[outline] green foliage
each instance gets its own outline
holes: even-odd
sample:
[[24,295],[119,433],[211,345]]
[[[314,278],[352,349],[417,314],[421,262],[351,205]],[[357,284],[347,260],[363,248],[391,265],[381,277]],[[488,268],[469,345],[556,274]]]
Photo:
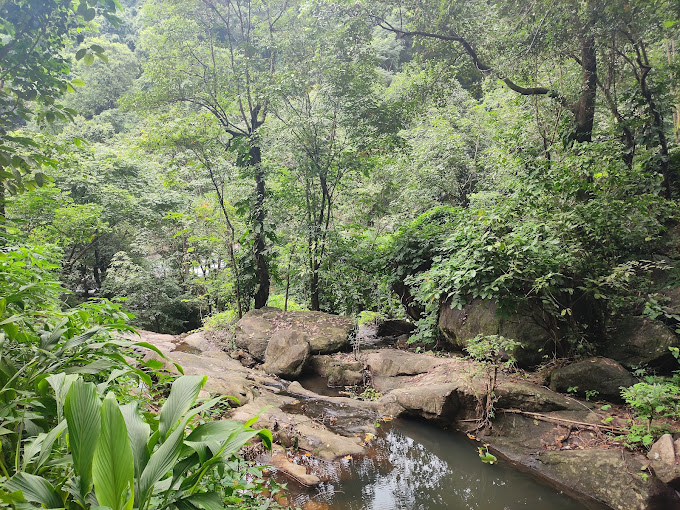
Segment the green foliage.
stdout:
[[[64,473],[61,467],[48,466],[37,475],[17,470],[4,486],[10,493],[8,502],[19,503],[25,499],[51,508],[67,506],[75,503],[84,508],[93,507],[91,489],[99,504],[115,510],[143,509],[160,506],[164,508],[206,504],[222,507],[227,496],[224,489],[212,486],[208,491],[205,485],[212,473],[223,473],[239,450],[251,438],[258,436],[267,447],[271,447],[272,435],[266,430],[256,430],[249,427],[256,419],[244,424],[226,420],[197,424],[193,424],[193,418],[218,403],[220,397],[201,403],[197,402],[197,396],[206,381],[206,377],[182,376],[175,381],[159,416],[139,413],[135,403],[120,407],[113,393],[108,393],[102,401],[94,384],[77,377],[71,383],[64,400],[67,442],[64,437],[47,445],[44,437],[29,438],[23,450],[18,449],[18,454],[25,456],[37,440],[42,444],[41,455],[49,456],[51,449],[56,460],[69,453],[74,462]],[[57,492],[50,481],[61,477],[69,490],[63,493]]]

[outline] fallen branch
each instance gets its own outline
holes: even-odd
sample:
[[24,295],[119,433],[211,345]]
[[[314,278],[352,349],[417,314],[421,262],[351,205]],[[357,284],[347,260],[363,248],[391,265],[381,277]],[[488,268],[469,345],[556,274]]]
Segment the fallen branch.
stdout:
[[609,425],[599,424],[595,424],[550,416],[539,413],[519,410],[517,409],[503,409],[497,411],[500,412],[510,414],[518,414],[530,417],[539,420],[560,425],[572,425],[587,429],[591,429],[599,432],[603,430],[610,432],[621,434],[626,434],[628,431],[622,428]]

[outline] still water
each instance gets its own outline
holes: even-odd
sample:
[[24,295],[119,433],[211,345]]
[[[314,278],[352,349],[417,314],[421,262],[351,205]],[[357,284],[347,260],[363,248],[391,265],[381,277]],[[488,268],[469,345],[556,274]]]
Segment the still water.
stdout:
[[601,510],[609,508],[590,501],[578,500],[540,481],[534,477],[502,461],[494,465],[483,464],[478,457],[477,444],[458,433],[442,430],[430,424],[418,421],[399,420],[383,426],[383,430],[379,437],[373,440],[367,456],[314,466],[317,473],[320,468],[326,481],[316,488],[297,490],[289,484],[295,505],[302,506],[309,501],[328,504],[331,510],[435,510],[439,509],[460,510]]

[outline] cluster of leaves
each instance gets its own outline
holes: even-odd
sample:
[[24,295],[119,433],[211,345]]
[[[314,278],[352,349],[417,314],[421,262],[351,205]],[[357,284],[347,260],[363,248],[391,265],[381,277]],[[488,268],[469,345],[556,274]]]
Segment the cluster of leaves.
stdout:
[[[540,178],[533,171],[504,176],[505,182],[495,182],[493,189],[473,195],[469,209],[460,210],[448,226],[448,231],[431,268],[407,279],[424,309],[435,313],[442,302],[459,309],[475,298],[497,300],[501,314],[512,314],[522,307],[536,307],[551,319],[547,322],[555,331],[567,329],[571,340],[594,339],[603,334],[606,321],[622,302],[617,298],[639,291],[628,287],[639,272],[634,266],[640,259],[649,258],[664,231],[664,223],[673,216],[672,204],[659,197],[657,179],[638,168],[631,169],[616,161],[606,145],[595,147],[591,145],[581,156],[569,156],[540,168],[545,175]],[[597,166],[592,163],[595,157],[601,158]]]

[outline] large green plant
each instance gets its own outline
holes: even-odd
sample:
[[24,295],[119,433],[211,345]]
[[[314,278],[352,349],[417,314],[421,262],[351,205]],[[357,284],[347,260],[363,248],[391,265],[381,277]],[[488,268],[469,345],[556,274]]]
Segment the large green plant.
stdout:
[[36,435],[23,445],[19,470],[4,484],[3,499],[17,506],[29,502],[49,508],[83,508],[106,507],[115,510],[158,508],[174,508],[181,510],[223,508],[224,491],[203,489],[205,480],[216,469],[223,469],[244,444],[255,436],[259,436],[267,447],[271,446],[272,437],[269,431],[250,428],[257,417],[244,424],[227,420],[197,424],[196,416],[214,407],[221,397],[198,403],[198,395],[208,378],[197,376],[183,376],[174,381],[169,395],[158,416],[140,413],[135,402],[121,406],[112,392],[102,399],[95,385],[79,376],[53,375],[58,402],[63,408],[63,418],[52,432]]

